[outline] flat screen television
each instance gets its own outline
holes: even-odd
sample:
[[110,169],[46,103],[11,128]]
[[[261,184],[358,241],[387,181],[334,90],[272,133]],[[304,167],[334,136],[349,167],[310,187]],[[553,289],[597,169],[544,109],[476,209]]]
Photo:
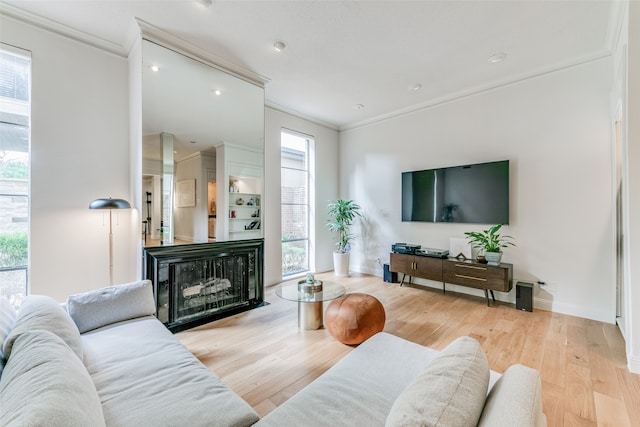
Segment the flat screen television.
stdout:
[[402,221],[438,222],[489,224],[509,224],[509,160],[499,161],[402,173]]

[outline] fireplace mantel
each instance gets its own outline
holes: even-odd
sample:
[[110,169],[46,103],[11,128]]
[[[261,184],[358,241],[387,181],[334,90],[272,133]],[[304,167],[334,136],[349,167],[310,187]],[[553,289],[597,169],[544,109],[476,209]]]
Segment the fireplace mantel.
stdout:
[[153,282],[157,313],[157,317],[173,332],[186,329],[262,305],[264,301],[263,267],[264,247],[264,239],[172,246],[149,247],[144,249],[144,276]]

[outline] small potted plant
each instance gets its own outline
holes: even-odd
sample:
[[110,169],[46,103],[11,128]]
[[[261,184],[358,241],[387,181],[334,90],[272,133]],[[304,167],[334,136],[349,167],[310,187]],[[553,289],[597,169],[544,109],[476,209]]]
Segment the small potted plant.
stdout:
[[516,246],[512,241],[513,237],[506,235],[501,235],[498,233],[502,226],[502,223],[494,226],[481,232],[466,232],[464,233],[472,246],[479,249],[484,252],[484,256],[490,265],[499,265],[502,255],[502,249],[511,246]]
[[349,260],[350,244],[353,236],[350,232],[350,228],[356,218],[361,216],[360,210],[362,208],[351,200],[339,199],[328,204],[328,214],[331,217],[326,225],[329,230],[337,233],[336,245],[337,249],[334,253],[334,271],[336,276],[345,277],[349,275]]

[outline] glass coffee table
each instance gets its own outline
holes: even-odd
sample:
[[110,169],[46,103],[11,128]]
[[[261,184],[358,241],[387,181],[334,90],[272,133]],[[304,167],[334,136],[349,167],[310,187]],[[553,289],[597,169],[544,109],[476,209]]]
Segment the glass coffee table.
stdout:
[[323,327],[323,302],[339,298],[344,295],[346,291],[345,287],[339,284],[331,282],[316,280],[311,283],[304,280],[283,283],[276,288],[276,295],[284,299],[298,302],[298,328],[308,330],[318,329]]

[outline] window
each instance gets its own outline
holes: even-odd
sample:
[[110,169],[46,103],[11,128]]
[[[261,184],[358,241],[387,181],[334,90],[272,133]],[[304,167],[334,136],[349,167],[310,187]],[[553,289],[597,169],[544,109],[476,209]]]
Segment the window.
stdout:
[[284,277],[306,272],[310,270],[311,248],[310,227],[312,211],[310,192],[310,150],[313,145],[313,140],[308,137],[299,135],[286,131],[281,132],[281,187],[282,275]]
[[0,43],[0,295],[8,299],[14,306],[18,306],[28,291],[29,193],[30,137],[30,102],[31,58],[29,53],[5,44]]

